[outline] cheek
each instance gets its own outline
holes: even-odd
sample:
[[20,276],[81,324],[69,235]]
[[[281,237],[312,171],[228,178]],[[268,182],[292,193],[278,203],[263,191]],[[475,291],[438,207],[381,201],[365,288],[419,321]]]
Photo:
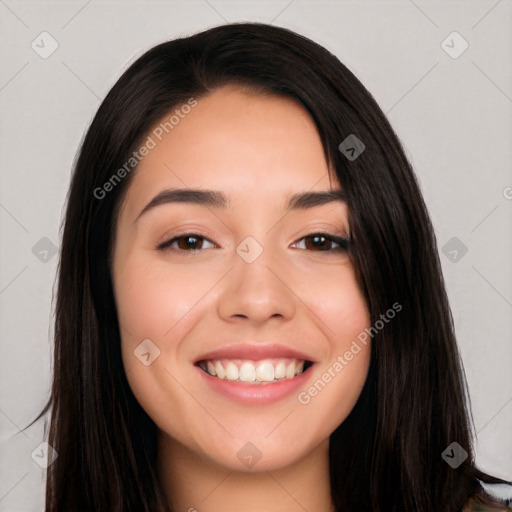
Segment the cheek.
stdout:
[[[194,272],[160,262],[146,256],[143,251],[134,252],[117,266],[114,278],[114,289],[121,334],[121,346],[124,369],[131,389],[140,405],[159,427],[178,437],[186,425],[186,418],[191,417],[189,410],[190,404],[183,400],[184,392],[180,384],[183,380],[180,373],[186,365],[180,352],[183,337],[201,312],[200,300],[212,286],[211,279],[199,276]],[[173,420],[169,422],[170,403],[173,408]]]
[[180,272],[178,268],[173,269],[134,251],[116,270],[114,284],[117,311],[120,327],[122,356],[125,370],[132,389],[138,398],[141,405],[156,398],[155,391],[162,387],[172,394],[172,380],[165,371],[177,364],[176,359],[182,331],[193,315],[189,315],[198,301],[200,291],[195,285],[199,285],[189,273]]
[[331,350],[340,351],[363,331],[370,326],[370,319],[368,309],[363,295],[357,284],[352,267],[347,265],[336,273],[332,272],[308,283],[303,292],[312,311],[321,319],[324,326],[323,330],[328,338]]
[[371,338],[366,334],[370,326],[370,315],[363,295],[358,286],[352,268],[323,280],[322,289],[316,288],[314,293],[309,294],[313,311],[321,318],[329,344],[329,354],[317,369],[314,381],[310,382],[308,387],[301,390],[297,398],[301,408],[310,415],[323,418],[322,433],[327,436],[343,422],[355,405],[365,382],[369,366],[371,351]]
[[198,300],[202,287],[206,289],[205,279],[195,278],[193,273],[180,271],[179,267],[172,269],[167,266],[147,262],[133,258],[125,264],[116,276],[115,289],[117,311],[120,323],[125,331],[136,337],[160,339],[170,333],[180,320],[184,318]]

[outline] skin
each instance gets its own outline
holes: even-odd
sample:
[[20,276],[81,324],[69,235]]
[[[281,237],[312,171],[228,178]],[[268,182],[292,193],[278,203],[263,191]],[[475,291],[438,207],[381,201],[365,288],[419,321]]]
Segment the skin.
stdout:
[[[203,98],[139,164],[121,209],[117,224],[112,266],[115,298],[121,329],[123,363],[132,392],[158,428],[158,472],[172,506],[178,511],[221,512],[334,510],[330,496],[328,449],[329,435],[343,422],[357,401],[367,376],[371,344],[363,345],[355,357],[307,404],[299,403],[296,392],[272,405],[239,404],[207,387],[193,363],[200,355],[229,343],[282,343],[313,356],[317,361],[302,392],[318,380],[351,345],[361,331],[370,326],[368,311],[347,251],[321,251],[307,237],[318,232],[349,237],[348,207],[338,201],[306,209],[285,212],[285,202],[292,193],[338,189],[341,185],[331,178],[319,136],[307,111],[290,99],[253,93],[228,85]],[[219,189],[232,201],[226,210],[189,203],[171,203],[152,208],[136,219],[144,206],[164,188],[189,188]],[[260,256],[249,264],[237,254],[236,247],[250,235],[264,248]],[[143,339],[150,339],[161,353],[146,367],[133,353]],[[202,235],[193,254],[183,241],[162,251],[155,246],[184,233]],[[249,469],[236,455],[249,442],[256,446],[262,458]]]

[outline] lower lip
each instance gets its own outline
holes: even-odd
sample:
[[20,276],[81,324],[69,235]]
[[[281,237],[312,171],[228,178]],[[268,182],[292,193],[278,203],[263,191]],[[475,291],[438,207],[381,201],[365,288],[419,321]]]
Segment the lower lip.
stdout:
[[216,392],[243,404],[252,404],[265,405],[273,403],[288,397],[298,390],[309,378],[312,365],[301,374],[293,378],[267,384],[247,384],[240,382],[235,382],[217,378],[210,375],[200,368],[196,366],[206,384]]

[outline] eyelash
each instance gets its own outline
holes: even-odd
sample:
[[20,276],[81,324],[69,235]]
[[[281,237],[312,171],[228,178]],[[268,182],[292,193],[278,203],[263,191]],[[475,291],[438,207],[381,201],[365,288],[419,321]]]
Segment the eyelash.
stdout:
[[[313,251],[314,252],[333,253],[344,252],[350,248],[351,242],[350,238],[339,237],[326,233],[316,232],[305,236],[298,240],[301,241],[308,238],[319,237],[325,238],[326,240],[339,245],[339,247],[332,249]],[[156,246],[156,249],[164,251],[165,250],[176,250],[182,252],[197,253],[204,249],[199,249],[183,250],[171,248],[171,245],[177,241],[184,238],[191,237],[198,239],[206,240],[211,243],[213,243],[207,238],[195,233],[183,233]]]

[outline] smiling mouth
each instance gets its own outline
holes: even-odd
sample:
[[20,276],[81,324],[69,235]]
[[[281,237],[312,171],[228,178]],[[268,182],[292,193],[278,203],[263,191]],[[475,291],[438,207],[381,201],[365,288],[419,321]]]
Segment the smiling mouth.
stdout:
[[313,362],[299,359],[283,358],[272,358],[254,361],[246,359],[219,359],[201,360],[196,364],[206,373],[215,378],[245,384],[270,384],[292,379],[308,370],[312,366]]

